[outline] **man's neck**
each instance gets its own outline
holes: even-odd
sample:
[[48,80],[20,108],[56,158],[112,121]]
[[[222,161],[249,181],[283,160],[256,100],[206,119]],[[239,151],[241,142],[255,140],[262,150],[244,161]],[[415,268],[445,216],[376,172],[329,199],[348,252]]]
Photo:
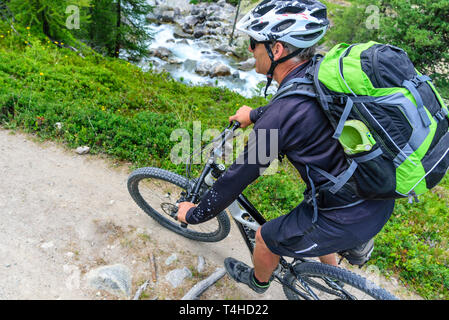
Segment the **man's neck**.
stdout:
[[274,80],[279,84],[281,84],[281,83],[286,76],[295,69],[301,65],[309,61],[307,60],[299,62],[287,61],[283,63],[278,65],[273,75]]

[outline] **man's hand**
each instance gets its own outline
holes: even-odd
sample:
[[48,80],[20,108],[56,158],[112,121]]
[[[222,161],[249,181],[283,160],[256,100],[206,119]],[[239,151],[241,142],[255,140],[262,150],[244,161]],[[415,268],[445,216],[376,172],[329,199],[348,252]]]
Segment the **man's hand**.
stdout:
[[193,203],[189,202],[180,202],[178,206],[178,216],[177,214],[178,221],[185,223],[187,223],[185,219],[187,212],[190,208],[195,207],[195,206]]
[[244,128],[248,126],[252,123],[250,119],[250,113],[252,109],[251,107],[244,105],[238,109],[235,115],[234,115],[228,118],[230,122],[235,120],[239,122],[242,125],[239,127]]

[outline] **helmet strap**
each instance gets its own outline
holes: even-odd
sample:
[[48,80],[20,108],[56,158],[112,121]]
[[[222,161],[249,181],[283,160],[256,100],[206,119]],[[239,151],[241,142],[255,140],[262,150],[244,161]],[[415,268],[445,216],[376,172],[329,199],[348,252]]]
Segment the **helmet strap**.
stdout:
[[282,63],[295,56],[306,49],[307,48],[300,48],[296,50],[288,55],[280,59],[275,61],[274,58],[270,45],[270,43],[265,42],[264,44],[268,55],[271,61],[271,65],[270,68],[267,73],[267,82],[264,93],[266,99],[267,93],[268,87],[269,87],[273,79],[274,70],[278,64]]

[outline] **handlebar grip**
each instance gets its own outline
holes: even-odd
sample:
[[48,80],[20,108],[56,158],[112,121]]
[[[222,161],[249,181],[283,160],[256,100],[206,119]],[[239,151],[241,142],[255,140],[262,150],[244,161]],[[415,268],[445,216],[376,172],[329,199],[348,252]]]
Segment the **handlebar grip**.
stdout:
[[188,225],[185,223],[181,223],[181,227],[183,228],[187,228]]
[[241,123],[235,120],[234,122],[233,129],[234,130],[240,127],[241,124],[239,124]]

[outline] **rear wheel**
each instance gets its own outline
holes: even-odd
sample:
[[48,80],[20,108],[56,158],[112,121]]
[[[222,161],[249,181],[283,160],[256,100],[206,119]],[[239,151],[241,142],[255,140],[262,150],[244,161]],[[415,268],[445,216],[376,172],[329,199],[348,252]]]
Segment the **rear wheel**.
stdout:
[[[372,282],[348,270],[333,266],[317,262],[301,262],[293,266],[294,274],[288,270],[283,279],[288,285],[284,284],[283,289],[286,296],[289,300],[313,299],[328,300],[396,300],[397,298]],[[303,297],[292,290],[289,286],[303,293]]]
[[143,211],[153,218],[160,224],[168,229],[185,237],[194,240],[208,242],[213,242],[220,241],[228,235],[230,230],[230,221],[227,215],[224,211],[212,219],[201,224],[184,227],[171,216],[172,212],[177,210],[177,202],[186,191],[189,185],[189,180],[182,176],[163,169],[150,167],[145,167],[136,170],[130,174],[127,185],[130,195]]

